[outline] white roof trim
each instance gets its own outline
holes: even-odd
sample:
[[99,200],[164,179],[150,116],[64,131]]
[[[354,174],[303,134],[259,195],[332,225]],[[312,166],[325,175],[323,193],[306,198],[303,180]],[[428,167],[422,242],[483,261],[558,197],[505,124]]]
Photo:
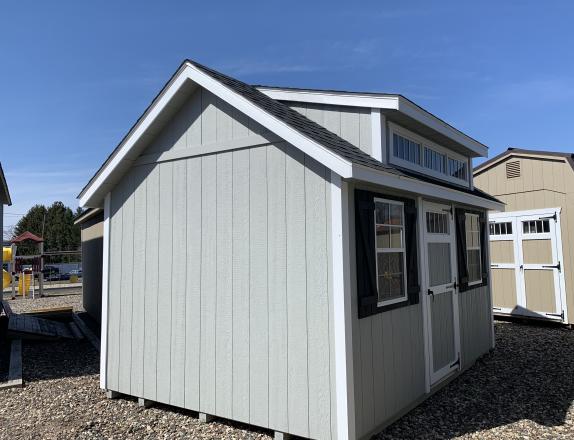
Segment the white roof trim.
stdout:
[[426,126],[449,138],[482,157],[486,157],[488,153],[487,147],[428,112],[401,95],[373,95],[356,93],[286,89],[278,88],[259,87],[258,90],[270,97],[277,100],[348,106],[385,109],[398,111]]
[[400,176],[355,164],[353,166],[353,178],[358,180],[409,192],[428,197],[441,199],[497,211],[504,211],[505,204],[497,202],[458,190],[404,176]]
[[153,122],[157,119],[186,81],[190,80],[214,94],[254,120],[301,150],[306,154],[323,164],[343,177],[351,177],[352,163],[307,137],[295,129],[260,108],[199,69],[189,63],[184,63],[179,71],[157,99],[120,145],[108,162],[99,172],[95,178],[82,192],[79,196],[79,204],[83,207],[98,207],[110,188],[110,179],[121,164],[127,162],[131,164],[134,159],[130,154],[136,142],[142,137]]

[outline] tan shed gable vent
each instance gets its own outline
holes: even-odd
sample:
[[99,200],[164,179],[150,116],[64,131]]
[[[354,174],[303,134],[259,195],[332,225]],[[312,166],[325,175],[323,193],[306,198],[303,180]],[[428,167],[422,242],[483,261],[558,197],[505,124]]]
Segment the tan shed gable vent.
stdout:
[[521,174],[520,161],[514,161],[510,162],[506,162],[506,177],[510,179],[511,178],[515,178],[520,177]]

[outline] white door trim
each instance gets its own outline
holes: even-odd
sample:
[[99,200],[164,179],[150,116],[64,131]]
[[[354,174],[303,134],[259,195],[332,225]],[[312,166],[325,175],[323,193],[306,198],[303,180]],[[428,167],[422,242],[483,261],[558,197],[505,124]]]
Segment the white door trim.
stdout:
[[452,291],[454,343],[455,357],[452,362],[460,361],[455,365],[447,365],[434,373],[433,360],[432,317],[430,307],[430,299],[427,293],[430,283],[428,273],[429,268],[428,261],[428,242],[437,242],[450,243],[451,261],[451,271],[452,283],[455,283],[457,279],[456,252],[456,240],[454,219],[454,215],[448,215],[449,225],[449,232],[448,236],[437,236],[433,234],[430,238],[426,226],[426,213],[428,209],[454,212],[454,205],[436,203],[422,200],[422,214],[419,221],[422,231],[422,250],[421,254],[425,256],[422,258],[423,287],[422,291],[423,301],[423,323],[425,330],[425,349],[427,368],[428,384],[429,388],[437,383],[453,371],[461,369],[460,354],[461,350],[460,343],[460,327],[459,312],[458,289],[454,287],[448,289]]

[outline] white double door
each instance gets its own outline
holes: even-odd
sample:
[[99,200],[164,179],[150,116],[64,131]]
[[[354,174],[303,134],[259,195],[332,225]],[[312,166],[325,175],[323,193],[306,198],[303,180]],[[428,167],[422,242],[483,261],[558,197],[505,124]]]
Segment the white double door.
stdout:
[[491,214],[489,218],[491,253],[491,271],[493,283],[493,307],[495,312],[532,317],[559,320],[564,320],[565,307],[561,237],[560,230],[560,208],[542,210],[510,212]]
[[423,206],[422,232],[423,240],[422,258],[423,264],[423,285],[425,289],[423,293],[424,323],[426,330],[427,351],[430,385],[434,384],[455,370],[460,369],[460,335],[458,297],[456,281],[456,246],[453,207],[424,201]]

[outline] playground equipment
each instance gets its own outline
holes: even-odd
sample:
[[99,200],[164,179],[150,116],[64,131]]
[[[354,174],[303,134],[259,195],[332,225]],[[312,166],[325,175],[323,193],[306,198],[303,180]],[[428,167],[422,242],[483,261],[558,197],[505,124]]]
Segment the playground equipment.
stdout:
[[[3,271],[3,289],[11,285],[12,298],[16,297],[16,275],[19,274],[18,287],[18,292],[24,297],[32,286],[32,297],[34,298],[36,293],[35,280],[37,277],[40,296],[43,296],[43,239],[27,231],[12,240],[11,247],[3,249],[3,261],[8,262],[9,272]],[[17,245],[24,242],[34,242],[37,246],[38,254],[34,255],[17,255]],[[31,271],[25,269],[23,264],[27,262],[31,267]]]
[[[9,264],[9,266],[12,262],[12,255],[13,257],[12,247],[4,247],[3,250],[3,259],[2,261]],[[2,271],[3,277],[3,289],[7,288],[10,284],[12,279],[10,273],[3,269]]]

